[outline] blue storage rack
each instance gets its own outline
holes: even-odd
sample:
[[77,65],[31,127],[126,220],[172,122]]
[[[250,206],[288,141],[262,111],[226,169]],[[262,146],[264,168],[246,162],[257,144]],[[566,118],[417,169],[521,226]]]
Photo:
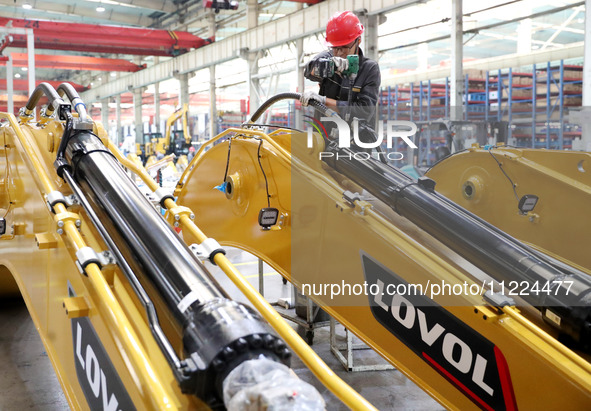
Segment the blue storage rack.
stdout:
[[[563,60],[553,66],[551,62],[531,66],[527,73],[517,72],[510,68],[486,73],[485,79],[475,79],[465,76],[465,90],[463,100],[463,120],[508,121],[510,125],[508,132],[509,141],[519,146],[552,149],[571,149],[572,139],[580,136],[580,127],[569,123],[566,115],[570,107],[580,106],[582,98],[582,81],[577,72],[582,71],[582,66],[565,65]],[[428,81],[412,83],[408,86],[398,85],[381,89],[379,107],[379,120],[408,120],[418,122],[435,120],[441,118],[449,118],[449,78],[438,81]],[[540,88],[545,86],[545,92]]]

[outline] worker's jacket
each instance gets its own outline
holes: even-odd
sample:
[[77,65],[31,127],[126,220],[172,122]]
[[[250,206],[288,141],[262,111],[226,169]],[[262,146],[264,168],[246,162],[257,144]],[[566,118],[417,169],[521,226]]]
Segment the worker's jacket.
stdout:
[[[354,117],[366,122],[368,126],[375,130],[376,118],[376,108],[378,100],[379,89],[381,82],[381,76],[378,64],[374,61],[365,57],[359,47],[358,53],[359,55],[359,70],[353,84],[353,93],[351,103],[351,113],[350,120]],[[350,79],[346,76],[336,73],[330,78],[323,78],[312,75],[311,69],[314,65],[314,61],[321,58],[333,58],[332,52],[326,51],[320,53],[313,58],[307,65],[304,73],[305,77],[312,81],[319,82],[320,86],[319,94],[337,100],[337,106],[342,117],[344,117],[346,108],[348,103],[350,84]]]

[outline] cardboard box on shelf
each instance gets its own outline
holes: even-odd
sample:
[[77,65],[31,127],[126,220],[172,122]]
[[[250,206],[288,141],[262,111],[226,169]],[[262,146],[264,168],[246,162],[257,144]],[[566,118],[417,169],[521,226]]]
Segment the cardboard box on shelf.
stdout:
[[[513,102],[511,105],[511,110],[522,112],[528,110],[532,111],[532,104],[528,102]],[[501,106],[501,111],[508,111],[509,109],[509,103],[505,101],[501,103],[500,108]],[[494,103],[490,104],[490,111],[498,111],[499,109],[499,103]]]
[[413,106],[418,108],[421,104],[423,106],[421,107],[426,107],[430,105],[431,107],[444,105],[443,104],[444,100],[439,98],[435,99],[431,98],[430,103],[429,105],[429,99],[424,97],[422,101],[418,98],[415,97],[413,100]]
[[512,110],[519,111],[527,111],[527,110],[531,111],[532,109],[532,103],[520,102],[515,103],[514,101],[511,106]]
[[[563,84],[563,91],[567,93],[582,93],[582,84],[578,83],[574,84]],[[539,97],[539,95],[545,95],[548,89],[547,84],[536,84],[536,93]],[[550,84],[550,93],[559,93],[559,85],[555,84]]]
[[[583,70],[564,69],[563,74],[563,79],[582,79]],[[537,81],[547,81],[546,71],[540,71],[537,77]],[[558,70],[554,71],[554,69],[551,73],[551,78],[556,79],[560,79],[560,71]]]
[[[532,77],[528,76],[520,75],[513,75],[511,85],[512,83],[513,87],[522,85],[523,86],[532,85]],[[509,78],[502,74],[502,82],[503,86],[508,87],[510,83]],[[490,77],[489,83],[496,86],[497,82],[497,77]]]
[[482,70],[474,69],[464,69],[463,71],[464,75],[468,74],[469,79],[480,80],[484,80],[486,77],[486,72]]
[[516,79],[518,80],[518,84],[524,86],[530,86],[533,84],[533,80],[532,77],[529,77],[523,76]]
[[[582,106],[582,97],[574,97],[564,96],[564,103],[563,101],[564,106],[575,107]],[[547,107],[548,103],[548,99],[544,98],[537,98],[536,101],[536,107]],[[558,106],[558,97],[556,96],[550,99],[550,107]]]
[[485,89],[485,83],[483,82],[471,82],[469,85],[469,89],[472,90],[480,90],[484,91]]
[[[559,120],[560,118],[560,113],[556,110],[555,110],[551,113],[549,121]],[[544,113],[538,113],[536,117],[537,121],[546,121],[547,119],[546,114]],[[508,121],[509,119],[509,114],[507,113],[503,113],[502,120],[504,121]],[[524,117],[524,115],[520,115],[519,117],[519,121],[523,121],[523,120],[528,117]],[[513,112],[512,119],[513,120],[515,119],[515,115],[514,117],[515,112]]]
[[[515,98],[531,98],[532,93],[532,89],[526,89],[512,88],[512,96],[515,100]],[[497,100],[499,97],[499,90],[489,91],[489,100]],[[504,89],[501,93],[501,98],[508,98],[508,90]]]

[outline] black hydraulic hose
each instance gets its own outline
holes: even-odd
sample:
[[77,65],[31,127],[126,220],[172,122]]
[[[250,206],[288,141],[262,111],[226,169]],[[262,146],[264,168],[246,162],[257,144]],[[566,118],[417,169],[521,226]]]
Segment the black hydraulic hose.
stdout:
[[64,157],[65,152],[71,136],[73,132],[73,117],[69,109],[65,106],[60,106],[59,110],[61,111],[60,116],[65,118],[66,121],[64,127],[64,131],[59,145],[56,154],[56,159],[54,163],[58,175],[62,178],[63,169],[69,167]]
[[530,286],[536,284],[541,290],[543,286],[551,287],[551,292],[520,293],[521,298],[540,310],[545,320],[560,331],[586,346],[591,346],[591,278],[575,268],[564,269],[541,257],[513,238],[434,191],[430,179],[415,180],[399,170],[371,159],[360,159],[356,153],[346,148],[338,148],[331,145],[327,148],[335,155],[324,159],[329,165],[358,184],[402,215],[442,242],[499,282],[526,281]]
[[[67,95],[68,98],[73,106],[74,110],[78,112],[80,121],[86,122],[88,117],[87,112],[86,106],[81,99],[79,95],[72,85],[68,83],[62,83],[57,87],[57,92],[60,97]],[[53,114],[54,108],[50,105],[45,112],[45,116],[49,117]]]
[[352,104],[353,102],[353,91],[356,74],[352,74],[349,78],[349,88],[347,104],[345,116],[345,121],[348,122],[350,121]]
[[[292,92],[284,92],[286,93],[281,93],[274,96],[265,101],[255,112],[251,117],[251,119],[245,124],[252,124],[256,122],[269,107],[279,101],[288,99],[299,100],[303,94]],[[310,99],[309,104],[327,116],[334,116],[336,113],[331,109],[327,107],[323,104],[313,99]]]
[[248,123],[255,123],[270,106],[279,101],[287,99],[295,99],[299,100],[302,94],[299,93],[287,92],[285,93],[281,93],[274,96],[265,101],[255,112],[251,117]]

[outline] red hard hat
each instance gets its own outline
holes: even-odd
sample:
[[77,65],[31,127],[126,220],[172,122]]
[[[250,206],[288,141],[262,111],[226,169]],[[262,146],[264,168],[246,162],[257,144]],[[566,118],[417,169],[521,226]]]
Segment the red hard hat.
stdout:
[[352,43],[357,38],[363,34],[364,28],[356,15],[349,11],[338,12],[329,19],[326,30],[326,41],[335,47],[343,46]]

